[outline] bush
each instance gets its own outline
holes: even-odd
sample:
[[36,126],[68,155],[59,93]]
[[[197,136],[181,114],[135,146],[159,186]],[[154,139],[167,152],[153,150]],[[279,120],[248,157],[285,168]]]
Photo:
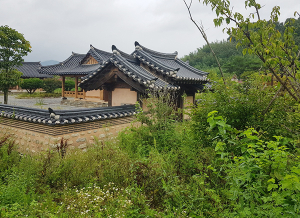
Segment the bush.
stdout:
[[33,94],[36,90],[37,89],[42,88],[43,86],[43,81],[41,79],[37,78],[30,78],[28,79],[24,79],[21,84],[21,88],[24,89],[26,89],[29,94]]
[[208,90],[204,93],[198,94],[198,105],[193,111],[194,131],[197,135],[198,138],[202,138],[202,142],[208,145],[212,142],[207,137],[202,137],[204,132],[205,132],[208,125],[206,122],[207,119],[206,114],[214,110],[218,111],[220,115],[228,119],[228,124],[237,129],[242,130],[252,127],[257,131],[262,132],[266,140],[270,139],[275,135],[281,135],[287,137],[298,137],[292,132],[298,132],[297,127],[297,120],[295,117],[297,113],[293,113],[294,107],[294,102],[285,92],[279,95],[268,111],[265,111],[277,90],[280,88],[276,86],[264,86],[263,76],[253,74],[251,78],[240,83],[228,81],[226,85],[221,82],[215,83],[212,90]]
[[[210,170],[219,177],[219,189],[223,189],[223,195],[227,200],[228,208],[224,214],[227,217],[295,217],[300,212],[300,208],[298,203],[300,199],[300,170],[299,157],[296,149],[296,146],[292,140],[278,136],[274,136],[272,140],[266,141],[262,140],[260,134],[252,128],[242,131],[237,130],[231,127],[222,116],[215,116],[218,111],[214,111],[208,114],[209,130],[213,136],[212,144],[215,148],[216,154],[213,166],[210,166]],[[226,184],[224,187],[221,183]]]
[[69,80],[65,81],[65,91],[70,91],[74,88],[75,90],[75,82],[72,80]]
[[57,80],[59,79],[52,78],[48,78],[44,80],[43,88],[46,92],[47,93],[53,93],[55,89],[60,88],[61,88],[61,81]]

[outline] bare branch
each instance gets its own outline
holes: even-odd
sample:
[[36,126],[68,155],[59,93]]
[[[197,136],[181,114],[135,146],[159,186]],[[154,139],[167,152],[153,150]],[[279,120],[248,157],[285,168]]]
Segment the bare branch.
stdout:
[[285,129],[292,133],[299,135],[300,133],[300,132],[294,131],[289,128],[283,124],[281,124]]
[[277,98],[279,93],[282,91],[284,91],[284,86],[281,86],[275,94],[270,102],[266,108],[262,113],[262,117],[266,114],[274,102]]
[[193,19],[190,9],[192,4],[192,0],[191,0],[189,5],[187,4],[185,0],[182,1],[184,2],[186,6],[191,20],[195,25],[199,31],[209,47],[218,65],[218,67],[221,73],[222,79],[225,85],[226,85],[226,83],[224,75],[220,64],[218,59],[211,46],[209,42],[206,34],[204,30],[204,28],[202,24],[200,25],[198,25],[196,21]]

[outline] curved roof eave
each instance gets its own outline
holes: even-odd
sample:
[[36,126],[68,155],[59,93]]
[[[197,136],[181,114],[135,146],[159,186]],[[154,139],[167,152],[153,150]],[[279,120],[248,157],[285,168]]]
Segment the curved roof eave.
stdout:
[[143,49],[145,51],[155,56],[161,57],[174,59],[178,54],[178,52],[176,51],[172,53],[164,53],[152,50],[146,47],[141,45],[141,44],[136,41],[135,42],[135,48],[138,49],[139,47]]

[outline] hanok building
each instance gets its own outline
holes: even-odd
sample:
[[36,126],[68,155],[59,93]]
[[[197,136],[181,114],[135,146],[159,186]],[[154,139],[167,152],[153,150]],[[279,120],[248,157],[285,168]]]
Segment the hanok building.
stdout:
[[[127,54],[112,46],[112,53],[107,52],[97,49],[92,46],[87,54],[79,54],[73,53],[67,60],[55,65],[41,67],[39,73],[46,75],[58,75],[62,77],[63,90],[66,77],[75,77],[75,92],[62,91],[62,97],[73,96],[77,98],[88,99],[95,99],[108,102],[108,106],[115,106],[68,110],[37,109],[5,105],[0,104],[0,126],[2,133],[7,126],[9,131],[16,136],[16,141],[22,148],[33,152],[51,148],[56,148],[57,144],[63,138],[68,140],[68,145],[75,148],[84,149],[87,147],[87,143],[93,143],[95,138],[104,139],[110,137],[128,125],[133,120],[136,113],[134,104],[138,101],[142,103],[148,90],[152,90],[156,91],[163,90],[176,93],[178,97],[177,102],[177,106],[182,108],[185,106],[181,95],[185,93],[188,101],[194,102],[196,90],[202,90],[204,85],[208,82],[207,73],[196,69],[181,61],[177,56],[177,52],[173,53],[162,53],[151,50],[135,42],[135,50],[131,54]],[[82,90],[78,92],[78,83]],[[23,67],[28,65],[24,64]]]
[[[66,60],[56,65],[41,67],[40,73],[45,74],[62,76],[62,85],[63,89],[62,93],[62,97],[74,96],[76,98],[94,98],[108,102],[108,106],[118,106],[130,104],[134,104],[138,101],[141,102],[144,97],[147,90],[165,90],[177,92],[178,100],[178,107],[183,108],[183,101],[181,97],[184,92],[187,96],[187,100],[194,103],[196,90],[202,90],[204,86],[208,81],[207,77],[207,73],[194,68],[179,59],[177,52],[171,53],[163,53],[151,50],[135,42],[135,51],[130,54],[127,54],[112,46],[112,53],[107,52],[97,49],[92,46],[87,54],[78,54],[74,53]],[[75,77],[75,93],[64,91],[64,85],[65,77]],[[82,88],[82,92],[78,92],[77,84]]]
[[41,68],[42,67],[40,62],[23,62],[21,66],[17,66],[16,69],[24,74],[20,77],[24,79],[33,78],[38,78],[42,79],[47,78],[51,78],[52,76],[44,74],[39,73],[39,71]]
[[[96,99],[103,100],[103,90],[95,90],[87,92],[83,90],[79,92],[78,89],[78,85],[80,78],[90,74],[98,70],[103,62],[107,61],[112,54],[104,51],[99,50],[95,48],[91,45],[88,54],[80,54],[72,52],[72,55],[64,61],[54,65],[45,66],[41,67],[39,72],[43,74],[53,75],[57,75],[62,77],[62,98],[68,97],[72,97],[84,99],[88,98],[92,98]],[[65,91],[65,77],[70,77],[75,78],[75,91]]]
[[[50,75],[43,74],[39,73],[39,71],[41,68],[41,63],[39,62],[22,62],[22,64],[21,66],[17,66],[16,69],[22,73],[21,79],[37,78],[42,79],[48,78],[52,78],[52,76]],[[20,89],[20,87],[18,86],[14,87],[10,88],[12,89]]]

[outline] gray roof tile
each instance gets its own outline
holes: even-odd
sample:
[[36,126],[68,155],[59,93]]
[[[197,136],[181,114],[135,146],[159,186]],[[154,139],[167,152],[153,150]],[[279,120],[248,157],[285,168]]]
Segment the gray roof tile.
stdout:
[[208,73],[197,69],[191,66],[177,58],[177,52],[171,53],[163,53],[154,51],[147,48],[141,45],[137,42],[135,42],[135,47],[136,45],[135,52],[132,54],[145,64],[151,68],[162,74],[165,74],[177,80],[203,81],[207,81],[207,77]]
[[[160,89],[164,88],[171,89],[179,89],[178,85],[173,85],[166,82],[158,78],[154,75],[142,67],[140,65],[140,61],[132,56],[123,52],[118,49],[113,44],[112,48],[113,52],[113,55],[107,60],[105,64],[101,66],[101,69],[107,65],[110,63],[114,65],[122,72],[126,75],[139,83],[147,88],[153,88]],[[88,90],[88,85],[83,84],[92,81],[94,77],[95,76],[100,73],[101,73],[101,70],[99,71],[90,73],[84,77],[82,77],[82,81],[80,85],[80,87],[84,88]]]
[[[147,88],[154,88],[159,89],[164,88],[177,90],[181,87],[178,85],[184,81],[195,84],[201,84],[207,81],[207,73],[196,69],[190,66],[177,58],[177,52],[171,53],[163,53],[151,50],[141,45],[137,42],[135,42],[136,50],[130,55],[119,50],[116,46],[112,45],[112,53],[107,52],[97,49],[91,45],[88,54],[78,54],[74,53],[66,60],[58,64],[49,66],[41,67],[40,72],[44,74],[57,75],[85,75],[82,79],[80,86],[89,91],[89,84],[93,83],[94,77],[103,71],[101,70],[109,64],[113,64],[122,72],[126,75]],[[91,55],[99,64],[83,64]],[[157,73],[150,72],[141,66],[141,62],[147,65],[150,69],[154,69]],[[172,79],[164,79],[166,76]],[[163,76],[158,76],[159,73]]]
[[40,70],[41,66],[40,62],[23,62],[21,66],[18,66],[15,68],[24,74],[20,77],[23,78],[46,78],[53,77],[48,75],[42,74],[39,73],[39,68]]
[[117,118],[120,117],[131,116],[136,114],[135,105],[127,105],[111,107],[106,107],[86,109],[66,110],[55,110],[53,114],[49,110],[30,108],[0,104],[0,117],[2,116],[8,118],[20,120],[29,122],[45,124],[46,125],[62,125],[89,122],[97,120]]

